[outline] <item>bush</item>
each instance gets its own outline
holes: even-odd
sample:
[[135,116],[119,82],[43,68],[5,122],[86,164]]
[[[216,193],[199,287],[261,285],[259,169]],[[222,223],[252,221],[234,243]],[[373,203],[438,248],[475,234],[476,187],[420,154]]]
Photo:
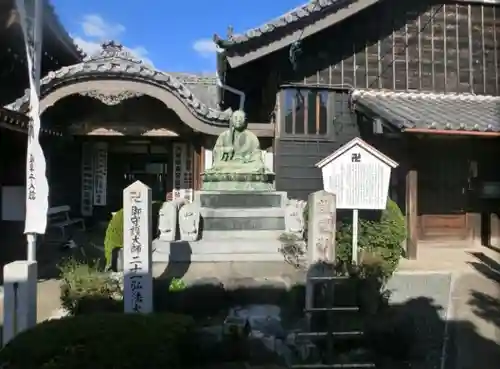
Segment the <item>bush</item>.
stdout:
[[76,315],[92,313],[123,311],[123,305],[122,300],[123,296],[120,282],[109,274],[99,270],[97,263],[91,264],[80,263],[70,258],[59,267],[61,272],[60,298],[62,307],[71,315]]
[[[358,244],[360,251],[360,263],[363,269],[359,271],[362,275],[380,273],[384,279],[388,278],[395,270],[403,253],[402,243],[405,239],[406,235],[406,224],[404,216],[396,203],[388,198],[386,209],[382,212],[372,211],[361,211],[358,229]],[[336,237],[337,257],[340,263],[345,265],[350,263],[352,259],[352,212],[340,210],[337,213],[337,228]],[[308,216],[308,205],[304,209],[304,216],[306,227]],[[290,248],[289,242],[282,241],[282,243]],[[307,238],[307,229],[305,229],[305,235]]]
[[[405,239],[406,235],[406,228],[405,219],[401,211],[396,203],[388,198],[386,210],[379,212],[372,211],[366,212],[360,212],[360,217],[358,229],[358,243],[360,251],[360,260],[366,259],[377,260],[377,268],[381,267],[381,272],[385,278],[388,278],[395,270],[403,253],[402,243]],[[352,214],[349,217],[341,218],[337,226],[337,232],[336,236],[337,246],[337,257],[343,262],[349,262],[352,257]]]
[[[113,250],[119,248],[123,248],[123,209],[120,209],[113,215],[108,225],[105,236],[104,245],[106,263],[109,267],[112,264]],[[154,239],[157,232],[158,221],[159,211],[164,202],[158,201],[152,201],[152,227],[151,231]]]
[[184,354],[193,335],[194,322],[189,316],[174,314],[111,314],[107,313],[72,317],[43,322],[32,329],[20,334],[0,351],[0,361],[3,369],[89,369],[126,369],[130,368],[153,369],[163,368],[168,369],[179,368],[188,355]]
[[187,285],[182,279],[178,278],[172,278],[171,283],[170,281],[169,291],[173,292],[182,291],[186,289],[187,287]]
[[114,248],[123,248],[123,209],[121,209],[114,214],[109,222],[106,232],[105,236],[104,245],[106,264],[109,266],[112,262],[112,256]]

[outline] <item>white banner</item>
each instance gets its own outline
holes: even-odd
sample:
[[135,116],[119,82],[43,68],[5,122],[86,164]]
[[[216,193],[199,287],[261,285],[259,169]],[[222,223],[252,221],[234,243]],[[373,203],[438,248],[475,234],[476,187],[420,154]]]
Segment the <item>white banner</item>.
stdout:
[[108,169],[107,165],[108,159],[108,148],[106,142],[98,142],[94,147],[94,152],[93,150],[94,158],[94,193],[93,198],[94,202],[94,206],[105,206],[107,201],[107,173]]
[[39,141],[39,135],[41,126],[40,117],[39,101],[40,85],[42,36],[43,28],[43,1],[39,0],[29,1],[27,8],[25,0],[15,0],[24,36],[29,77],[30,99],[27,155],[26,178],[26,210],[25,233],[31,233],[44,234],[46,229],[49,191],[46,175],[46,163],[42,148]]

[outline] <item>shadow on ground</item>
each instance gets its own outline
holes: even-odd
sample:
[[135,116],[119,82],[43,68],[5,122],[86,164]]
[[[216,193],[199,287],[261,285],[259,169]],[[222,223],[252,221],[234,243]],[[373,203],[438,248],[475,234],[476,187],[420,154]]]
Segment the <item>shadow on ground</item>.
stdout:
[[[471,290],[464,300],[454,300],[451,282],[446,295],[447,306],[440,305],[432,298],[421,296],[411,296],[397,303],[390,301],[386,308],[380,308],[375,315],[367,315],[361,320],[339,315],[333,322],[333,330],[347,330],[360,328],[366,332],[365,339],[342,340],[335,343],[334,348],[341,363],[346,352],[350,352],[358,347],[369,347],[372,353],[366,359],[376,362],[378,368],[396,369],[407,368],[427,369],[432,368],[466,368],[497,369],[500,364],[500,337],[485,336],[476,323],[465,314],[455,314],[460,309],[467,309],[492,329],[500,328],[500,304],[497,296],[478,290]],[[167,289],[172,278],[182,278],[190,267],[184,264],[179,266],[172,264],[167,267],[162,275],[155,280],[155,309],[161,311],[176,311],[200,317],[207,315],[215,316],[235,305],[262,304],[272,304],[280,307],[285,331],[303,328],[305,289],[303,284],[281,284],[271,281],[259,284],[251,278],[237,278],[223,282],[213,277],[202,278],[183,291],[172,292]],[[499,275],[491,271],[492,267],[499,268],[499,264],[493,265],[494,261],[482,258],[475,267],[487,278],[494,282],[500,292]],[[340,288],[334,296],[339,306],[350,306],[354,303],[359,303],[360,296],[355,294],[349,297],[349,289]],[[324,342],[315,342],[324,353],[327,349]],[[319,322],[318,326],[324,329],[326,320]],[[427,278],[424,274],[413,278]],[[433,280],[422,284],[430,284],[432,289]]]
[[469,264],[484,277],[498,285],[498,294],[494,296],[477,291],[471,291],[469,302],[470,305],[474,307],[474,313],[483,319],[495,325],[500,331],[500,263],[499,263],[490,257],[480,252],[470,252],[477,260]]

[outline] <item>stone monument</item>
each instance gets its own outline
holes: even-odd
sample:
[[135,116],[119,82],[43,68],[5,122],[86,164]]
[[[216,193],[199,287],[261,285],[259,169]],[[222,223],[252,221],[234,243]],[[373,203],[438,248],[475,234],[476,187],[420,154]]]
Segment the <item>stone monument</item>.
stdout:
[[151,233],[152,211],[151,190],[147,185],[137,180],[123,191],[123,218],[124,222],[123,253],[124,275],[123,300],[125,313],[151,313],[153,309],[152,253],[152,237]]
[[290,228],[297,233],[303,233],[303,224],[296,218],[298,213],[303,214],[298,204],[294,212],[287,211],[288,201],[286,192],[279,192],[274,190],[274,174],[266,168],[258,138],[246,128],[245,114],[241,111],[235,111],[231,118],[230,128],[219,136],[213,150],[213,166],[203,173],[202,191],[195,191],[193,203],[180,208],[178,219],[181,240],[170,242],[160,239],[155,241],[153,257],[154,262],[165,263],[173,261],[205,261],[209,262],[236,261],[283,261],[280,236]]

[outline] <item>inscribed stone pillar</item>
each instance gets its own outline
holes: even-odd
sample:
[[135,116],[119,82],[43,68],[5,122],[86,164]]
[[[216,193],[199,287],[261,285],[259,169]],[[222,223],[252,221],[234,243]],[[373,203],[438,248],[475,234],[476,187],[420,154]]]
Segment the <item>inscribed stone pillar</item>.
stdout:
[[11,262],[3,267],[4,285],[3,310],[4,314],[3,327],[3,344],[5,345],[19,333],[36,325],[37,315],[37,261],[27,261],[24,260]]
[[[313,309],[314,300],[315,281],[308,278],[331,276],[333,271],[327,264],[334,264],[336,257],[335,242],[336,220],[336,203],[334,194],[321,190],[309,195],[308,202],[308,263],[309,269],[307,274],[306,293],[306,298],[305,305],[306,309]],[[308,312],[307,318],[309,324],[311,316]]]
[[336,208],[335,195],[331,193],[322,190],[313,193],[309,195],[308,202],[308,260],[310,266],[320,262],[334,263],[336,258],[335,245],[336,217]]
[[151,189],[140,181],[136,181],[124,190],[123,206],[124,224],[124,241],[123,252],[124,274],[124,311],[127,313],[149,313],[153,311],[152,270],[152,264],[151,260],[152,252],[152,236],[151,232],[152,210]]

